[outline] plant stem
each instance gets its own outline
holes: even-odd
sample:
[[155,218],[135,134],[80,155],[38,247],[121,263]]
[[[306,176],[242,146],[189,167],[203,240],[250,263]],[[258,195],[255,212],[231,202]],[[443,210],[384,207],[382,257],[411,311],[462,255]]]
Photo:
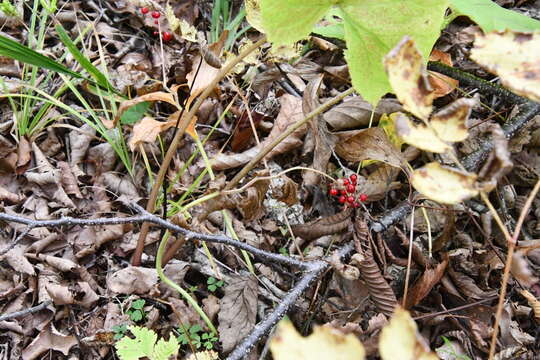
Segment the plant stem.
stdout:
[[[239,63],[244,58],[261,46],[267,40],[264,35],[260,40],[250,46],[228,63],[227,63],[199,97],[187,115],[181,119],[178,126],[178,130],[169,147],[159,171],[151,191],[146,209],[149,213],[153,213],[155,209],[155,205],[158,194],[173,157],[176,153],[178,145],[188,126],[204,101],[211,93],[217,85],[219,81],[229,73],[235,65]],[[149,229],[149,224],[145,222],[142,226],[135,251],[132,258],[132,265],[139,266],[141,262],[141,257],[144,250],[144,242]]]

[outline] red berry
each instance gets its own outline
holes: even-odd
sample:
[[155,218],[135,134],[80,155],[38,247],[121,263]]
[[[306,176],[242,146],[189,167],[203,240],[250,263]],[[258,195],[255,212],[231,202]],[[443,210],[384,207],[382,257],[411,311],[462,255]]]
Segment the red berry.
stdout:
[[356,199],[352,196],[350,196],[347,198],[347,202],[352,204],[355,200]]
[[159,32],[158,31],[154,31],[153,34],[154,36],[158,36],[159,34]]
[[141,8],[142,15],[143,14],[147,14],[149,11],[150,10],[146,7],[145,7]]
[[347,200],[345,196],[340,196],[338,200],[340,204],[341,203],[342,204],[346,202],[346,200]]
[[361,205],[360,204],[359,202],[355,202],[351,205],[355,208],[357,208]]
[[356,174],[352,174],[350,177],[350,179],[351,183],[356,184],[358,178]]
[[339,195],[338,194],[338,190],[334,188],[332,188],[329,190],[329,194],[333,196]]
[[355,189],[355,186],[351,184],[349,184],[348,186],[347,184],[346,191],[349,193],[354,193]]
[[154,20],[154,24],[157,25],[158,25],[159,21],[158,20]]
[[347,195],[347,194],[346,190],[340,190],[340,194],[343,195]]
[[158,11],[153,11],[151,14],[151,16],[155,19],[159,19],[161,15]]
[[349,180],[345,178],[344,180],[343,178],[343,185],[347,186],[348,185],[350,184]]
[[162,37],[163,37],[163,41],[167,42],[171,40],[172,38],[172,36],[170,32],[163,32]]
[[368,195],[363,193],[364,194],[360,194],[359,199],[361,202],[365,202],[368,198]]

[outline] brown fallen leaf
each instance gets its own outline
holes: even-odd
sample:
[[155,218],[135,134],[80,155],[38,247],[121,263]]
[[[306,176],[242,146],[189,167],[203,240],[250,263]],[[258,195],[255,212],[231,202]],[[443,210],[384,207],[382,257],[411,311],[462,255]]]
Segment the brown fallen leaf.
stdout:
[[253,275],[246,272],[241,272],[240,276],[231,276],[229,281],[224,287],[224,296],[220,302],[220,311],[218,315],[219,323],[218,331],[223,350],[226,353],[230,352],[245,337],[250,334],[255,325],[257,313],[257,299],[258,291],[257,280]]
[[467,122],[472,109],[477,103],[477,99],[475,98],[470,99],[464,98],[460,98],[434,114],[433,115],[429,123],[431,127],[436,133],[438,138],[444,141],[451,142],[457,142],[465,140],[468,136],[468,129]]
[[77,338],[72,335],[64,335],[57,330],[51,322],[48,326],[46,326],[30,344],[22,352],[22,360],[33,360],[38,358],[42,354],[48,351],[53,350],[58,351],[67,356],[72,347],[78,344]]
[[[302,104],[301,98],[286,94],[280,97],[281,109],[274,123],[274,126],[268,137],[263,140],[260,145],[254,147],[242,153],[232,154],[218,154],[212,160],[212,167],[216,170],[222,170],[240,166],[248,162],[263,148],[274,140],[287,129],[295,123],[303,119]],[[306,126],[302,126],[271,150],[265,158],[268,159],[301,146],[303,143],[301,139],[306,131]]]
[[433,287],[438,283],[444,274],[446,267],[448,263],[447,257],[443,262],[439,263],[435,268],[427,268],[421,276],[415,283],[410,290],[404,306],[405,309],[409,309],[420,303],[430,292]]
[[524,289],[520,291],[521,295],[527,300],[529,304],[532,308],[534,312],[534,318],[536,319],[537,323],[540,323],[540,301],[531,293],[527,290]]
[[385,163],[380,163],[374,171],[372,171],[361,185],[361,191],[368,196],[366,202],[378,201],[383,199],[389,191],[399,188],[401,183],[395,181],[401,170]]
[[[459,81],[442,74],[430,70],[428,78],[431,85],[434,90],[434,98],[443,97],[451,92],[459,85]],[[452,67],[453,65],[450,54],[437,49],[433,49],[430,55],[429,61],[437,61],[442,63],[448,66]]]
[[155,269],[130,266],[120,270],[112,274],[107,277],[107,288],[112,292],[124,294],[133,294],[142,295],[146,294],[156,286],[158,282],[158,276]]
[[151,117],[146,116],[140,121],[135,124],[133,128],[133,132],[131,137],[128,142],[128,147],[129,145],[131,151],[135,150],[139,144],[146,143],[154,143],[158,135],[168,129],[174,126],[175,122],[166,121],[166,122],[158,121]]
[[28,168],[30,164],[32,153],[31,143],[24,137],[20,137],[19,142],[17,148],[17,154],[16,173],[19,175],[24,173]]
[[385,131],[381,128],[376,127],[362,130],[355,135],[345,140],[338,142],[335,149],[338,155],[348,161],[355,162],[366,160],[375,160],[380,161],[398,168],[401,168],[406,163],[404,158],[400,151],[389,141]]
[[353,128],[366,127],[371,123],[376,125],[383,114],[390,114],[395,112],[404,111],[402,106],[396,99],[381,99],[374,110],[371,104],[364,100],[359,96],[346,99],[343,103],[339,104],[323,114],[323,119],[336,130],[353,129]]
[[99,299],[99,297],[96,293],[90,286],[88,283],[79,281],[71,285],[55,284],[49,284],[45,287],[55,306],[56,305],[79,305],[87,309],[93,307]]
[[508,141],[504,133],[498,124],[494,124],[489,127],[489,129],[492,135],[493,149],[489,154],[488,158],[479,172],[479,179],[480,185],[483,190],[488,192],[494,189],[501,178],[510,172],[513,166],[508,145]]
[[299,236],[305,240],[314,240],[322,236],[338,233],[348,228],[351,223],[351,215],[353,210],[349,208],[335,215],[319,219],[303,224],[297,224],[290,226],[295,236]]
[[513,255],[512,259],[511,270],[510,270],[513,277],[517,279],[523,286],[529,287],[533,285],[539,281],[539,278],[535,276],[530,264],[527,259],[523,251],[516,251]]
[[152,101],[161,101],[169,103],[177,108],[181,108],[175,100],[172,94],[167,92],[154,92],[147,94],[143,95],[130,100],[127,100],[121,103],[113,122],[112,126],[115,127],[123,114],[126,110],[133,106],[143,102]]
[[477,299],[483,299],[495,295],[497,291],[484,291],[478,287],[473,279],[466,275],[460,272],[452,270],[452,266],[448,266],[448,273],[453,282],[462,294],[470,298]]

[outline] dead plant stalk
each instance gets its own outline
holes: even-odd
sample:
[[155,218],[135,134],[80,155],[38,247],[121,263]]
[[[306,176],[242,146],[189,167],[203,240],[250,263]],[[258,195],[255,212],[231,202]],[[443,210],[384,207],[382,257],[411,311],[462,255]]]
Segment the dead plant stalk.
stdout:
[[[538,180],[527,200],[521,212],[512,237],[508,237],[508,232],[504,226],[502,230],[507,237],[508,247],[508,252],[504,270],[503,276],[497,309],[494,327],[490,345],[489,360],[493,359],[495,354],[499,325],[502,314],[503,307],[506,294],[506,289],[509,279],[512,262],[512,259],[517,242],[517,240],[526,216],[530,209],[533,201],[540,189],[540,180]],[[492,206],[488,199],[486,203],[492,212],[496,211],[492,207]],[[482,197],[486,200],[487,196],[482,192]],[[498,214],[495,212],[493,217],[498,218]]]
[[[223,78],[243,59],[258,48],[265,43],[267,37],[263,36],[262,38],[244,50],[240,54],[225,65],[214,79],[199,97],[186,116],[182,117],[179,123],[177,132],[169,147],[162,163],[151,191],[146,209],[149,213],[153,213],[155,209],[156,201],[160,189],[173,157],[176,152],[178,145],[188,126],[204,101],[212,92],[222,78]],[[137,245],[132,258],[132,266],[139,266],[141,262],[141,257],[144,250],[144,243],[150,227],[150,223],[143,223],[138,240]]]

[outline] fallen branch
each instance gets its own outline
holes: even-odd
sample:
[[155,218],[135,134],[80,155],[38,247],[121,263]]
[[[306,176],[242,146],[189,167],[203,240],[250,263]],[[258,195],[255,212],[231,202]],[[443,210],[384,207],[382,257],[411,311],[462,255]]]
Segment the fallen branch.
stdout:
[[19,311],[7,314],[0,316],[0,322],[9,320],[20,317],[37,312],[43,309],[52,304],[52,301],[46,301],[36,306]]

